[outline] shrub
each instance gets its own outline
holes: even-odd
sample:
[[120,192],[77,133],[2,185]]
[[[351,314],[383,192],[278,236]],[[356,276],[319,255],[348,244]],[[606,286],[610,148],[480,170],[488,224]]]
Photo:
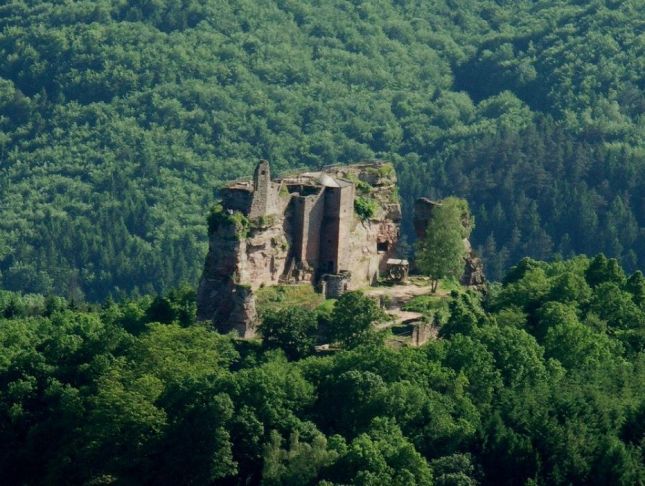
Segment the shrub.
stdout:
[[372,199],[367,198],[358,196],[354,202],[354,207],[355,211],[359,217],[363,220],[367,220],[374,216],[376,212],[377,208],[377,203]]

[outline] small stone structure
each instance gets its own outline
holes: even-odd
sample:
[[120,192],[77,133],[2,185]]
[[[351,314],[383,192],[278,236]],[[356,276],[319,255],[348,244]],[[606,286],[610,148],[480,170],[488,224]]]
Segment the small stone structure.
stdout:
[[388,281],[400,283],[408,281],[409,266],[409,262],[404,259],[397,259],[389,258],[386,263],[386,270],[385,277]]
[[[199,319],[212,321],[220,332],[236,331],[242,337],[253,337],[257,320],[253,292],[261,286],[305,282],[322,287],[326,296],[339,297],[342,292],[374,283],[382,272],[386,271],[388,259],[393,255],[400,231],[401,212],[396,189],[396,176],[392,164],[378,161],[351,165],[331,166],[316,172],[304,172],[272,180],[269,162],[263,160],[258,163],[252,181],[233,182],[221,191],[221,205],[212,212],[209,221],[209,248],[197,296]],[[354,209],[357,200],[370,209],[370,214],[358,214]]]
[[436,338],[437,331],[436,330],[432,323],[424,322],[417,322],[412,326],[411,341],[411,347],[419,347],[421,346],[431,339]]
[[337,299],[348,290],[351,278],[351,274],[348,272],[342,272],[338,274],[326,274],[321,277],[321,290],[327,299]]
[[425,233],[435,207],[441,206],[441,203],[433,201],[425,197],[421,197],[416,200],[414,204],[414,210],[413,225],[417,239],[421,239],[425,237]]

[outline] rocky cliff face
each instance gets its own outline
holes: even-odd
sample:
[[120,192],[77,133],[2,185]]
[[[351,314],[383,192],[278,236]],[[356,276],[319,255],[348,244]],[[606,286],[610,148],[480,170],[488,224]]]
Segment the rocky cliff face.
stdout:
[[387,260],[393,256],[400,236],[401,211],[398,198],[396,174],[391,164],[359,164],[347,166],[341,166],[328,170],[332,176],[352,181],[356,188],[356,200],[365,202],[374,212],[360,214],[355,211],[351,224],[349,241],[347,242],[349,255],[347,271],[351,272],[351,281],[350,288],[360,288],[375,283],[380,273],[384,271]]
[[486,282],[483,263],[480,258],[476,256],[469,240],[465,238],[464,243],[466,251],[464,273],[460,281],[462,285],[473,287],[482,287]]
[[227,213],[222,207],[218,207],[211,214],[209,218],[209,251],[206,258],[204,269],[197,294],[198,308],[198,318],[202,320],[210,320],[222,324],[217,328],[223,332],[235,331],[242,336],[249,336],[253,334],[253,323],[257,320],[253,301],[249,296],[250,289],[246,286],[240,284],[239,276],[245,254],[244,248],[245,244],[246,220],[239,217],[235,219],[232,214]]
[[255,333],[257,318],[253,291],[262,285],[277,284],[285,271],[290,245],[287,212],[270,217],[250,220],[241,212],[217,207],[211,214],[209,222],[209,249],[197,295],[199,319],[213,321],[220,332],[234,331],[242,337],[252,337]]
[[220,332],[235,332],[244,338],[254,336],[257,322],[254,293],[261,286],[288,283],[306,282],[316,285],[327,272],[349,274],[348,289],[363,287],[374,282],[395,250],[398,239],[401,214],[396,187],[396,176],[392,166],[383,162],[331,167],[323,172],[303,173],[271,181],[268,163],[263,161],[257,167],[254,182],[231,184],[222,197],[223,203],[215,207],[209,218],[209,249],[198,291],[198,318],[212,322]]

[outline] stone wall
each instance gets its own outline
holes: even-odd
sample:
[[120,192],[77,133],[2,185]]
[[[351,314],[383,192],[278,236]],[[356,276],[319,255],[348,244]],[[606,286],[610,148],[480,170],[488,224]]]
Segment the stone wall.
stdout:
[[[352,275],[350,287],[355,289],[375,284],[380,274],[386,270],[387,260],[393,256],[399,236],[399,223],[394,221],[356,221],[350,234],[348,246],[348,270]],[[387,243],[387,250],[379,250],[379,243]]]
[[[253,182],[235,182],[223,191],[224,221],[228,218],[245,223],[244,228],[236,228],[233,223],[219,225],[209,236],[209,248],[198,292],[198,315],[200,319],[212,321],[221,332],[234,331],[245,338],[254,335],[256,320],[253,291],[262,286],[305,281],[315,285],[324,274],[343,274],[341,288],[355,289],[374,283],[394,252],[399,235],[400,209],[396,195],[396,178],[392,166],[379,163],[370,163],[330,168],[323,173],[303,173],[276,181],[270,181],[270,169],[267,161],[261,161],[256,168]],[[378,209],[368,220],[361,220],[353,209],[358,185],[364,197],[372,198]]]
[[296,196],[293,201],[295,208],[295,214],[294,233],[296,240],[294,251],[295,256],[298,262],[303,263],[312,268],[317,268],[319,260],[321,231],[325,208],[325,194],[322,188],[318,194],[306,196]]
[[322,276],[321,282],[322,291],[326,299],[337,299],[343,295],[349,288],[349,283],[351,279],[351,274],[348,272],[337,274],[327,274]]
[[239,187],[232,187],[223,189],[221,192],[222,205],[226,208],[235,211],[239,211],[245,214],[247,214],[252,203],[253,189],[251,184],[243,185],[241,183]]
[[339,219],[338,217],[340,209],[340,188],[326,188],[325,197],[324,215],[321,232],[320,245],[320,256],[319,271],[323,274],[332,274],[338,272],[338,256],[339,234]]
[[411,337],[411,346],[415,347],[419,347],[421,346],[431,339],[436,337],[436,330],[431,323],[422,322],[418,322],[413,325]]
[[338,223],[337,236],[337,272],[348,271],[351,264],[351,254],[349,250],[349,243],[351,236],[350,234],[352,225],[356,217],[354,210],[354,185],[348,184],[338,188],[339,192],[338,205],[338,214],[337,219]]
[[354,202],[354,186],[348,183],[339,187],[327,187],[325,191],[325,202],[323,223],[321,232],[320,253],[320,269],[322,273],[338,273],[345,270],[349,270],[350,262],[350,254],[348,244],[350,237],[351,228],[355,218],[353,206]]
[[396,175],[391,165],[363,164],[341,166],[330,171],[336,176],[355,181],[357,180],[369,185],[369,190],[363,190],[362,196],[369,198],[377,203],[376,213],[368,219],[362,221],[352,210],[352,220],[349,226],[350,230],[346,245],[347,257],[347,269],[351,274],[350,289],[357,289],[376,283],[380,273],[386,271],[386,261],[394,255],[400,234],[401,211],[396,194]]
[[261,160],[256,167],[254,174],[253,183],[254,187],[252,200],[248,216],[251,220],[270,214],[273,208],[274,190],[272,185],[269,162],[265,160]]

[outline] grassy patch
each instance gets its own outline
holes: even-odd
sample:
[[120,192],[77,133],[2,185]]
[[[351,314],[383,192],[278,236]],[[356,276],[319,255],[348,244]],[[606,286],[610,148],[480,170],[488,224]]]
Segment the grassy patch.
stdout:
[[439,285],[438,289],[448,292],[455,291],[459,292],[463,292],[465,290],[459,282],[459,281],[453,278],[448,279],[441,279]]
[[300,285],[283,285],[269,286],[256,290],[256,307],[260,316],[267,311],[277,311],[284,308],[297,306],[315,310],[318,306],[327,305],[322,294],[316,293],[313,287],[307,283]]
[[425,276],[415,275],[409,277],[409,283],[416,286],[421,287],[428,287],[432,284],[429,278]]
[[[451,278],[449,279],[441,279],[439,283],[438,290],[449,293],[454,290],[460,292],[464,291],[464,289],[460,283],[455,279]],[[419,287],[431,287],[431,280],[429,277],[422,275],[414,275],[409,277],[409,281],[410,283]]]
[[435,295],[424,295],[415,297],[400,307],[403,311],[418,312],[440,324],[444,323],[449,316],[448,303],[449,298]]
[[439,296],[429,295],[422,295],[413,298],[409,301],[402,305],[401,309],[405,311],[418,312],[426,314],[435,310],[441,307],[445,299]]

